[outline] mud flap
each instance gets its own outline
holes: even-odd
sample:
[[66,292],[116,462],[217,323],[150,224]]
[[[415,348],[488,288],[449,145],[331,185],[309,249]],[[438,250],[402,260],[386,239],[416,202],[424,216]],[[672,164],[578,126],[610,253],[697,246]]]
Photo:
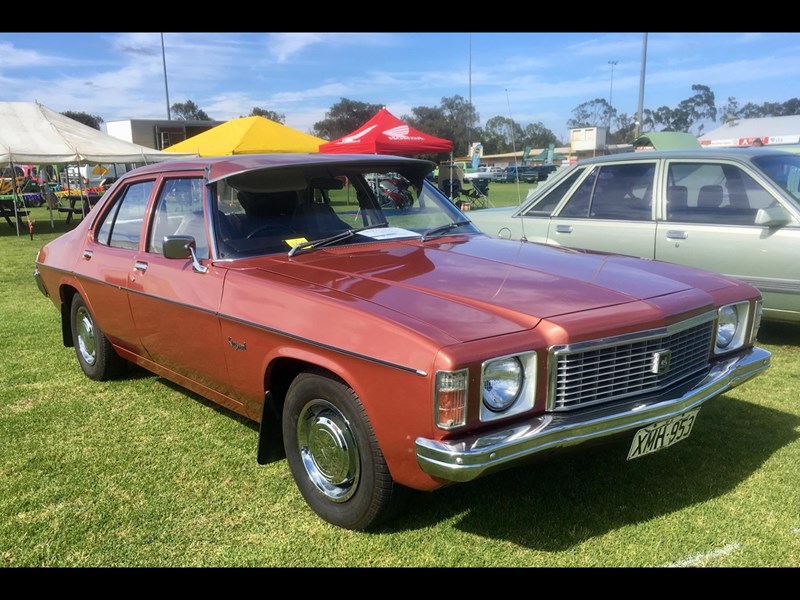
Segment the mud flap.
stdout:
[[265,393],[259,430],[257,453],[257,462],[260,464],[265,464],[285,458],[285,454],[282,437],[282,430],[280,420],[280,416],[273,400],[271,393],[269,391]]

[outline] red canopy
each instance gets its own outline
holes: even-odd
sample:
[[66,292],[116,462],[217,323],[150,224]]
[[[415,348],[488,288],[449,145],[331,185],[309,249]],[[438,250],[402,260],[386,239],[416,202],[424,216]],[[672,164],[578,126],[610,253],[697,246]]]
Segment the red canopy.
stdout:
[[319,145],[319,153],[351,153],[409,155],[424,153],[430,153],[451,152],[453,147],[452,141],[425,134],[408,125],[393,115],[384,107],[373,117],[362,126],[344,137]]

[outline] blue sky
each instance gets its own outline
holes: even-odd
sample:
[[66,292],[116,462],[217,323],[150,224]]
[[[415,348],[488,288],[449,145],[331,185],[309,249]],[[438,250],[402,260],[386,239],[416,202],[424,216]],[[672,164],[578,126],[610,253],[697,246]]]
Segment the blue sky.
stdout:
[[[639,32],[519,33],[214,33],[164,32],[164,42],[170,104],[191,99],[213,119],[225,120],[247,114],[256,106],[286,114],[286,124],[306,132],[341,98],[384,105],[399,118],[417,106],[438,106],[442,98],[459,95],[472,100],[483,122],[498,114],[522,123],[541,122],[563,140],[568,138],[567,121],[578,104],[598,98],[610,99],[617,110],[633,115],[637,112],[644,34]],[[87,112],[109,121],[135,118],[166,119],[166,99],[160,33],[25,33],[0,33],[0,100],[5,101],[37,101],[57,111]],[[783,102],[800,94],[800,33],[660,33],[647,34],[644,108],[673,107],[692,95],[692,84],[709,85],[720,107],[731,95],[741,103]]]

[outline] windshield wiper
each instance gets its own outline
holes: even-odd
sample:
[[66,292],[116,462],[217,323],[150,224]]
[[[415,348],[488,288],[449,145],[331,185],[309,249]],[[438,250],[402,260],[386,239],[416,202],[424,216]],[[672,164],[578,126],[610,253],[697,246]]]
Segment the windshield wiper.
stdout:
[[376,228],[380,228],[388,226],[388,222],[384,222],[353,229],[349,229],[333,236],[317,240],[303,242],[292,247],[288,253],[288,257],[293,257],[299,252],[305,250],[310,250],[334,244],[338,242],[349,238],[363,231]]
[[462,226],[471,224],[471,221],[467,220],[462,220],[453,222],[440,226],[435,227],[424,232],[422,235],[421,241],[425,241],[429,237],[445,233],[451,230]]

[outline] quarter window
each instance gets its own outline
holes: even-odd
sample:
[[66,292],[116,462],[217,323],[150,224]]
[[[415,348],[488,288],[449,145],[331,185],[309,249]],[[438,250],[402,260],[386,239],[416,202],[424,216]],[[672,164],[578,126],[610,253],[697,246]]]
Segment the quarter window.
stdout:
[[524,214],[527,216],[550,216],[565,195],[575,182],[583,173],[584,169],[577,168],[575,172],[566,177],[565,180],[560,183],[531,206]]

